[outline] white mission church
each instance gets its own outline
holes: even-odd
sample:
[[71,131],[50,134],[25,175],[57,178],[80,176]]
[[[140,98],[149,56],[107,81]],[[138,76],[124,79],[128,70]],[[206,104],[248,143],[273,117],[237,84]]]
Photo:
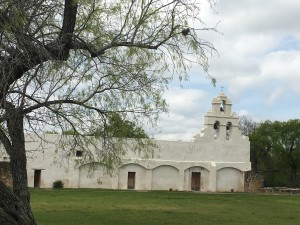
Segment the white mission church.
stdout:
[[[64,182],[66,188],[97,188],[120,189],[151,190],[166,190],[220,192],[244,192],[244,180],[245,172],[251,170],[250,155],[250,144],[247,137],[242,136],[238,128],[238,118],[236,113],[232,112],[232,101],[221,92],[217,97],[213,98],[212,103],[212,109],[207,112],[205,116],[204,128],[195,136],[193,141],[189,142],[155,140],[157,147],[152,158],[145,159],[129,151],[126,156],[125,163],[119,168],[115,174],[111,176],[102,170],[100,166],[93,172],[92,177],[89,172],[91,164],[87,164],[77,167],[75,162],[78,157],[70,157],[68,170],[53,163],[53,158],[57,156],[56,148],[54,143],[58,135],[45,135],[50,142],[45,146],[46,150],[35,154],[33,159],[28,159],[28,175],[30,187],[51,188],[54,181],[61,180]],[[33,149],[35,144],[37,146],[41,143],[37,142],[28,143],[28,148]],[[0,161],[7,161],[5,154],[0,157]]]

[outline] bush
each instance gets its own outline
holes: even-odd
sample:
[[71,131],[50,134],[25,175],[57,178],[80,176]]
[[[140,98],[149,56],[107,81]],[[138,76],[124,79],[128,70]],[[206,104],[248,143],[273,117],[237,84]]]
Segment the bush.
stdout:
[[52,187],[55,189],[62,189],[64,187],[64,183],[60,180],[56,180],[55,182],[54,180]]

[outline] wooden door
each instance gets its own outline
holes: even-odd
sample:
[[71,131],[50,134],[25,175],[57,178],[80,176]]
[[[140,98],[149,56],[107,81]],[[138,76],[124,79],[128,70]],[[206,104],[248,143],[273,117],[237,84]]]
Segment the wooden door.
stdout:
[[41,174],[41,170],[34,170],[34,188],[40,188]]
[[137,173],[133,172],[128,172],[128,189],[135,189],[135,174]]
[[191,190],[198,191],[200,191],[200,185],[201,173],[199,172],[192,172],[191,183]]

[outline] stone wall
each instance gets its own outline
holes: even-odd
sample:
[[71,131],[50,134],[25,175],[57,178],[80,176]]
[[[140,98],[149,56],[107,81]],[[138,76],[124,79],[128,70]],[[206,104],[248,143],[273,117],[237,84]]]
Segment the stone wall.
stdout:
[[6,185],[11,187],[12,185],[12,178],[10,170],[9,162],[0,162],[0,181],[4,183]]
[[244,191],[247,192],[260,192],[261,188],[263,188],[264,184],[264,177],[262,175],[253,173],[254,172],[249,171],[245,173],[245,180]]
[[285,194],[300,194],[300,190],[299,188],[295,188],[279,187],[265,187],[258,190],[262,193],[268,193]]

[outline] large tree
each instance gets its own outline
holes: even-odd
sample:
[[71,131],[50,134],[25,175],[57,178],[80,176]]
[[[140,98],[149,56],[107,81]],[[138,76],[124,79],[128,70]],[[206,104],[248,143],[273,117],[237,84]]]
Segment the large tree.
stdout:
[[[36,224],[30,208],[30,196],[27,186],[25,139],[25,131],[39,133],[47,129],[59,129],[63,132],[71,129],[77,132],[75,143],[93,143],[85,134],[96,132],[100,126],[104,126],[112,112],[117,112],[124,119],[132,119],[139,125],[138,118],[146,118],[152,125],[160,111],[166,111],[166,104],[161,95],[174,75],[178,75],[180,79],[185,78],[187,70],[193,63],[198,63],[207,71],[207,53],[211,54],[214,50],[213,46],[199,37],[200,31],[215,30],[206,28],[199,17],[200,2],[192,0],[120,0],[116,1],[106,0],[0,0],[0,140],[10,158],[10,165],[13,181],[12,192],[0,183],[0,224]],[[120,158],[113,145],[104,138],[103,147],[98,155],[99,160],[116,161]],[[109,137],[111,132],[104,133]]]
[[[281,177],[280,184],[288,185],[292,187],[296,187],[298,183],[298,170],[300,167],[300,119],[292,119],[284,122],[278,121],[266,121],[260,124],[256,130],[253,136],[253,141],[258,148],[259,148],[261,152],[268,156],[268,160],[264,160],[265,164],[266,164],[264,169],[271,170],[277,173],[276,177]],[[289,184],[284,183],[284,176],[289,182]]]

